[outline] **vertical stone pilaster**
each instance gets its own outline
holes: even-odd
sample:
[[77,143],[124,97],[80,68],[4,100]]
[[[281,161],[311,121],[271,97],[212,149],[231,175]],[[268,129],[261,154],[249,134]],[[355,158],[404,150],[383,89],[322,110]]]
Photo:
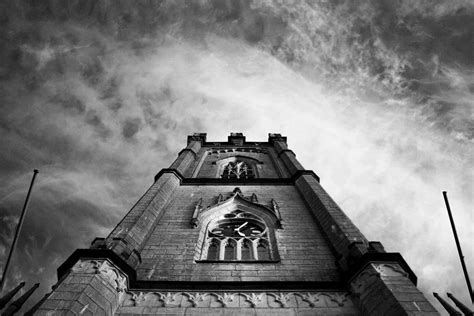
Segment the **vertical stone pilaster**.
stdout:
[[430,316],[439,315],[439,314],[412,282],[408,277],[408,273],[397,263],[370,263],[350,281],[350,286],[354,300],[363,315],[371,315],[376,316],[380,315],[395,316],[403,315]]
[[80,260],[72,267],[70,272],[62,279],[49,296],[34,313],[36,315],[60,315],[64,314],[87,315],[113,315],[120,305],[128,286],[128,280],[124,273],[114,266],[114,264],[105,259],[97,259],[93,260],[85,259]]
[[112,250],[124,259],[132,268],[136,268],[140,262],[140,252],[149,235],[151,234],[156,223],[180,182],[178,177],[173,172],[168,172],[162,174],[152,186],[138,202],[134,205],[130,211],[106,239],[106,247]]
[[188,143],[187,147],[180,152],[177,159],[173,163],[170,167],[170,169],[175,169],[183,175],[187,169],[191,164],[191,163],[195,161],[198,153],[201,148],[203,142],[205,142],[206,134],[197,133],[188,137]]
[[284,164],[290,174],[290,175],[294,175],[297,171],[301,170],[305,170],[303,166],[299,162],[296,157],[293,151],[288,148],[286,141],[286,137],[283,137],[279,134],[269,134],[269,142],[273,144],[278,156]]
[[368,250],[368,242],[364,236],[335,202],[325,191],[314,176],[310,175],[302,175],[296,180],[295,184],[308,206],[312,211],[331,244],[337,253],[342,259],[342,264],[346,266],[346,262],[361,256]]

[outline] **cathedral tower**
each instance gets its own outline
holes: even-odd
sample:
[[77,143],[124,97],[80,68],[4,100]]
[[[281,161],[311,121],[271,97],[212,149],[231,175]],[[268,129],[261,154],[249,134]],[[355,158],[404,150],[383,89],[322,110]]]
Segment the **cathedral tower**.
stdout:
[[79,314],[134,315],[427,315],[439,315],[416,287],[416,276],[399,253],[387,253],[379,242],[368,241],[320,185],[319,178],[313,171],[304,169],[288,146],[286,138],[278,134],[270,134],[267,142],[250,142],[240,133],[231,133],[226,142],[207,142],[205,133],[188,136],[187,145],[168,169],[161,170],[154,178],[154,182],[107,238],[96,238],[89,249],[77,249],[58,270],[58,284],[36,311],[39,316],[69,311]]

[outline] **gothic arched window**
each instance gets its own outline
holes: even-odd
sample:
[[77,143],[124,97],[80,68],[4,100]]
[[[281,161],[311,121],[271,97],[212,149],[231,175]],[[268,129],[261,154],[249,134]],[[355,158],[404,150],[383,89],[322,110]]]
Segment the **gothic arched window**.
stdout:
[[257,249],[257,253],[259,260],[268,260],[270,259],[268,251],[269,250],[269,246],[267,241],[265,240],[259,240],[258,242]]
[[231,161],[226,165],[225,166],[222,173],[221,178],[228,179],[246,179],[255,178],[255,174],[253,168],[246,163],[246,162],[239,160],[235,161]]
[[241,245],[241,259],[244,260],[253,260],[254,258],[252,254],[253,247],[252,246],[252,241],[247,239],[243,241]]
[[223,216],[224,217],[211,222],[207,228],[204,244],[204,250],[203,252],[205,260],[214,261],[268,261],[272,260],[272,250],[270,246],[270,242],[268,228],[263,221],[254,215],[237,210]]
[[236,259],[237,249],[237,243],[235,239],[228,239],[224,241],[226,242],[225,243],[224,260],[234,260]]
[[219,258],[219,250],[220,244],[219,240],[215,239],[211,240],[210,239],[207,255],[207,260],[218,260]]

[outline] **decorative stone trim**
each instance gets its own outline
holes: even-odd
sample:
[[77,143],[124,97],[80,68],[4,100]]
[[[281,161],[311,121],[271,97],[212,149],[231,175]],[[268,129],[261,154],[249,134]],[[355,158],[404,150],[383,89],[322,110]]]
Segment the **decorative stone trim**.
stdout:
[[273,292],[134,292],[126,291],[123,301],[122,307],[159,307],[168,308],[172,307],[177,308],[281,308],[353,308],[352,302],[349,298],[348,292]]
[[365,291],[368,284],[369,286],[371,282],[370,279],[373,277],[380,277],[380,273],[376,271],[370,270],[365,270],[357,276],[351,284],[351,287],[352,291],[355,295],[359,295]]
[[88,274],[99,274],[103,276],[119,293],[124,292],[128,289],[127,283],[128,284],[126,275],[114,266],[107,260],[84,260],[80,260],[71,268],[71,272],[75,273]]
[[197,227],[202,218],[204,214],[213,210],[226,206],[230,207],[229,208],[241,206],[249,208],[255,208],[267,212],[277,219],[277,228],[281,228],[281,223],[282,219],[279,207],[277,203],[273,198],[269,203],[271,205],[265,205],[258,202],[258,196],[253,192],[251,196],[245,197],[241,191],[239,187],[236,187],[231,194],[224,197],[221,192],[217,197],[215,203],[204,207],[202,198],[199,199],[196,204],[191,221],[191,227]]
[[193,307],[197,307],[199,303],[199,302],[203,302],[208,294],[206,293],[185,293],[188,297],[188,299],[192,304]]
[[263,298],[263,293],[258,294],[254,293],[250,293],[252,294],[243,294],[248,302],[250,302],[251,306],[255,308],[258,304],[258,303],[262,302]]
[[385,277],[391,277],[398,276],[407,277],[408,279],[409,274],[405,271],[403,269],[399,264],[395,263],[384,263],[382,264],[373,264],[375,270],[379,273],[382,278]]
[[359,295],[364,292],[367,286],[371,284],[371,278],[375,277],[383,279],[387,279],[393,277],[400,277],[409,278],[409,274],[397,263],[370,263],[365,267],[363,271],[356,276],[351,283],[351,288],[354,294]]
[[275,299],[275,301],[279,302],[283,308],[287,307],[288,304],[290,300],[290,294],[292,293],[268,293],[268,295],[272,295]]
[[164,307],[171,307],[176,306],[177,301],[176,297],[176,293],[168,293],[164,294],[160,293],[156,293],[159,295],[160,300],[162,300],[164,304]]
[[229,303],[233,302],[234,300],[235,294],[224,293],[221,295],[217,294],[213,294],[217,296],[217,301],[221,303],[222,305],[222,307],[227,307]]

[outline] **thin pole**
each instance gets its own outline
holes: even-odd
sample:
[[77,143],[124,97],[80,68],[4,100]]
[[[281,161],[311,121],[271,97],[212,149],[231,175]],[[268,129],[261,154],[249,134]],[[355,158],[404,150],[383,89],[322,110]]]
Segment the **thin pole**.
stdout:
[[463,315],[459,312],[447,302],[442,298],[435,292],[433,292],[434,297],[438,300],[448,313],[451,316],[461,316]]
[[39,171],[35,168],[33,171],[33,176],[30,185],[20,217],[19,222],[17,226],[12,244],[2,275],[2,277],[0,285],[0,293],[2,292],[3,288],[6,278],[9,265],[9,264],[14,252],[18,238],[23,222],[25,216],[29,201],[29,199],[33,186],[36,176]]
[[9,305],[2,313],[1,315],[4,316],[11,316],[15,314],[16,312],[20,310],[23,305],[38,287],[39,287],[40,283],[36,283],[36,284],[16,300]]
[[471,310],[450,293],[448,291],[447,295],[455,304],[466,316],[474,316],[474,312]]
[[459,240],[457,234],[454,221],[452,215],[446,191],[443,191],[443,194],[450,221],[454,236],[461,263],[466,281],[469,293],[471,300],[472,303],[474,303],[474,293],[473,293],[469,277],[462,252]]

